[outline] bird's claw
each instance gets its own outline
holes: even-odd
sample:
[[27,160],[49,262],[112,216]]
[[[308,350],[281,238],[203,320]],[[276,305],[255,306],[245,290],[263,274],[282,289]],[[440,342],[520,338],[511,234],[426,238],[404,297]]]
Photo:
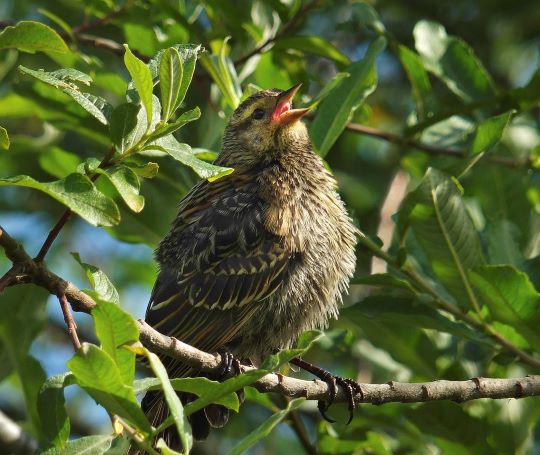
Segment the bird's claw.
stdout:
[[241,365],[239,360],[235,358],[231,351],[224,347],[217,350],[221,357],[220,366],[217,375],[219,379],[224,379],[232,373],[236,376],[241,373],[240,365]]
[[318,401],[318,408],[323,418],[329,422],[334,423],[335,420],[327,416],[326,412],[337,396],[338,386],[342,386],[345,392],[347,400],[349,415],[347,425],[351,422],[354,414],[355,406],[355,402],[354,398],[356,394],[360,394],[363,398],[363,394],[360,385],[355,381],[351,379],[338,377],[323,369],[295,357],[291,362],[310,372],[329,385],[329,401],[322,400]]

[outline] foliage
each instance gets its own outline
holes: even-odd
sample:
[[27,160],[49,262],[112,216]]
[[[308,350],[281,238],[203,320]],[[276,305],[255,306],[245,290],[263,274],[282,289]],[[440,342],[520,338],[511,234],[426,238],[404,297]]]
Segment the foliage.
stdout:
[[[177,202],[199,178],[214,180],[234,171],[213,164],[227,117],[256,88],[286,87],[303,82],[301,104],[314,108],[307,121],[314,147],[338,179],[342,196],[362,233],[359,239],[357,272],[339,319],[314,344],[307,358],[340,375],[370,382],[464,379],[477,376],[508,377],[538,373],[540,318],[540,191],[538,187],[540,78],[537,25],[530,16],[536,5],[530,0],[518,5],[483,1],[474,6],[463,0],[404,3],[390,0],[370,4],[353,0],[219,2],[214,0],[106,0],[87,2],[8,0],[0,8],[11,21],[0,23],[0,209],[2,225],[31,251],[38,249],[63,209],[74,214],[47,256],[47,262],[64,278],[93,287],[86,292],[99,302],[90,319],[76,316],[84,346],[74,354],[66,354],[69,342],[54,298],[48,304],[44,291],[30,285],[10,287],[0,295],[0,406],[38,440],[43,453],[124,453],[133,431],[144,439],[143,448],[172,454],[143,414],[136,396],[147,389],[163,390],[172,415],[165,425],[176,425],[186,453],[193,443],[187,416],[210,403],[219,403],[235,411],[230,423],[193,449],[205,453],[241,453],[254,445],[267,454],[303,449],[290,413],[300,415],[319,453],[537,453],[540,449],[539,398],[525,400],[362,406],[347,427],[344,405],[333,405],[329,411],[340,423],[321,422],[315,408],[300,398],[280,406],[248,386],[268,371],[282,367],[293,356],[305,353],[307,344],[270,358],[261,368],[220,384],[204,378],[170,379],[157,356],[141,347],[134,315],[142,316],[155,272],[150,254],[175,215]],[[199,398],[183,407],[175,391],[194,393]],[[137,376],[135,357],[145,357],[149,368]],[[369,269],[372,254],[382,257],[386,266]],[[382,208],[385,201],[397,208],[393,221]],[[241,407],[235,392],[245,386],[247,401]],[[11,264],[2,255],[0,264],[5,271]]]

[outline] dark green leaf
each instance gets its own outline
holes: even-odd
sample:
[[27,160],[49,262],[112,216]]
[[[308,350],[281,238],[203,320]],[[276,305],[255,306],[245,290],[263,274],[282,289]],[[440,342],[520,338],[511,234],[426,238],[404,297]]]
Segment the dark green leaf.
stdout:
[[73,82],[73,80],[86,83],[90,78],[77,70],[69,69],[52,72],[46,72],[42,70],[35,71],[23,66],[19,66],[20,71],[62,91],[68,95],[80,105],[85,110],[103,124],[107,125],[112,109],[109,103],[103,98],[87,93],[81,92],[78,87]]
[[124,62],[129,72],[146,113],[147,121],[147,127],[150,128],[152,121],[153,114],[152,103],[153,82],[150,70],[144,62],[143,62],[132,53],[127,45],[124,45],[125,49]]
[[478,303],[468,276],[468,270],[484,263],[484,259],[480,245],[480,239],[468,214],[461,196],[461,189],[453,179],[441,172],[433,168],[429,168],[419,186],[405,198],[400,215],[400,220],[411,225],[418,243],[422,246],[424,253],[429,259],[433,270],[443,284],[455,297],[460,307],[468,309],[473,308],[478,309]]
[[296,410],[304,402],[305,398],[297,398],[289,401],[289,402],[286,408],[274,414],[247,436],[238,443],[232,450],[228,452],[228,455],[238,455],[244,453],[248,448],[252,447],[255,443],[269,435],[272,430],[292,411]]
[[182,61],[178,52],[173,46],[165,50],[161,57],[159,75],[161,97],[162,111],[162,118],[166,122],[174,112],[178,102],[183,75],[183,66]]
[[398,45],[398,56],[404,68],[408,78],[411,84],[416,103],[416,108],[419,120],[425,119],[427,113],[433,109],[433,100],[432,89],[428,74],[419,56],[404,45]]
[[6,27],[0,34],[0,49],[13,48],[32,53],[37,51],[48,52],[54,52],[65,53],[69,50],[65,42],[53,29],[46,25],[38,22],[30,21],[21,21],[15,25]]
[[330,42],[318,36],[294,36],[281,38],[275,44],[274,49],[282,49],[280,50],[294,49],[328,58],[343,66],[350,65],[350,60]]
[[345,69],[351,76],[343,81],[335,90],[331,98],[327,98],[321,103],[316,116],[310,127],[310,135],[317,153],[324,157],[345,128],[346,125],[350,120],[354,112],[364,101],[367,96],[376,88],[376,77],[375,62],[378,55],[382,52],[386,45],[385,38],[378,38],[372,43],[363,59],[351,65]]
[[387,273],[381,274],[373,274],[361,277],[355,278],[350,283],[357,284],[363,284],[377,286],[385,286],[403,289],[412,293],[416,293],[415,289],[412,286],[409,282],[403,279],[391,274]]
[[66,378],[70,376],[69,372],[64,374],[53,376],[47,379],[41,388],[38,396],[37,405],[41,426],[44,436],[48,443],[58,448],[65,448],[70,432],[70,422],[65,409],[64,387],[66,386]]
[[108,302],[98,302],[97,306],[92,310],[96,334],[101,343],[101,347],[113,360],[116,364],[121,374],[124,383],[129,386],[133,384],[135,369],[135,354],[130,350],[123,348],[123,345],[136,342],[139,338],[139,332],[133,317],[116,304]]
[[84,342],[79,351],[66,363],[75,376],[77,383],[81,387],[110,413],[119,415],[135,425],[141,431],[147,434],[151,433],[151,428],[135,397],[132,387],[127,386],[123,381],[120,371],[110,356],[94,345]]
[[509,121],[513,111],[508,111],[508,112],[486,119],[478,125],[470,153],[472,156],[490,149],[499,142]]
[[140,110],[140,105],[132,103],[125,103],[116,107],[111,115],[110,128],[110,136],[113,142],[121,153],[123,153],[130,149],[134,144],[133,137],[133,131],[137,129],[143,130],[146,126],[146,122],[143,126],[137,124],[142,121],[142,116],[138,115]]
[[88,436],[73,440],[68,442],[65,447],[59,448],[52,448],[41,453],[40,455],[102,455],[109,449],[115,436],[109,435],[95,435],[93,436]]
[[462,40],[454,37],[448,36],[443,26],[435,22],[421,21],[416,24],[414,31],[416,49],[422,57],[426,67],[445,82],[449,89],[465,100],[473,100],[484,99],[495,95],[494,83],[489,75],[470,47]]
[[65,178],[57,181],[44,183],[39,182],[28,176],[19,176],[8,178],[0,179],[0,186],[19,186],[33,188],[45,193],[62,203],[91,224],[105,226],[112,226],[119,223],[120,217],[117,207],[113,200],[107,197],[97,190],[93,183],[86,177],[78,173],[72,173]]
[[493,221],[486,226],[486,239],[488,246],[488,250],[490,262],[494,264],[509,264],[518,267],[522,267],[525,261],[519,242],[521,235],[519,228],[513,223],[506,219],[501,219]]
[[491,315],[494,319],[514,327],[531,345],[536,350],[540,350],[540,335],[537,330],[540,323],[540,296],[526,274],[509,265],[485,265],[474,269],[470,273],[471,280],[489,309]]

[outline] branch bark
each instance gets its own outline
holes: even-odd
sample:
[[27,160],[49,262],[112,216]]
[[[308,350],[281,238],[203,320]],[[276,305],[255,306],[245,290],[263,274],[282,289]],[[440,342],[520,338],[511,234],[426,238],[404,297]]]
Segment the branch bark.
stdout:
[[18,424],[13,421],[0,410],[0,452],[18,455],[34,454],[38,447],[38,444],[36,440],[25,432]]
[[[393,381],[383,384],[360,384],[362,393],[356,395],[355,400],[357,404],[367,403],[378,404],[393,402],[420,402],[446,400],[460,402],[483,398],[499,399],[508,398],[520,398],[540,395],[540,376],[528,376],[522,378],[510,379],[476,378],[464,381],[451,381],[441,380],[424,383],[402,383]],[[66,298],[72,305],[74,310],[90,313],[95,304],[92,298],[82,292],[74,285],[62,279],[47,269],[43,263],[36,263],[25,251],[20,244],[11,237],[0,226],[0,243],[9,258],[16,263],[22,263],[34,283],[47,289],[56,296],[60,285]],[[218,372],[221,367],[221,354],[204,352],[177,339],[161,334],[140,319],[137,323],[140,333],[140,340],[149,350],[173,357],[204,372]],[[329,385],[321,380],[307,381],[270,372],[252,385],[262,393],[274,392],[287,397],[304,397],[310,400],[328,400],[331,393]],[[336,401],[347,401],[345,391],[339,386]],[[250,366],[241,366],[242,372],[255,368]]]

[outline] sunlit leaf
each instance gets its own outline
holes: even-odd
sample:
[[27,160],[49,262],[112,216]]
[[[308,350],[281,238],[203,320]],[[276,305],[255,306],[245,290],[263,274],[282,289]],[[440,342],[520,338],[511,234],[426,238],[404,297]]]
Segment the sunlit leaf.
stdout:
[[159,78],[162,109],[163,114],[162,116],[164,121],[167,121],[174,112],[178,102],[183,75],[183,66],[182,61],[178,52],[173,46],[164,52],[161,57],[160,63]]
[[120,215],[117,207],[113,200],[107,197],[97,190],[93,183],[86,177],[78,173],[72,173],[65,178],[57,181],[44,183],[39,182],[28,176],[19,176],[0,179],[0,186],[18,186],[36,189],[47,194],[66,206],[91,224],[105,226],[112,226],[119,223]]
[[37,51],[48,52],[56,52],[63,53],[68,52],[68,47],[62,38],[50,27],[42,23],[31,21],[20,21],[16,25],[6,27],[0,34],[0,49],[13,48],[32,53]]
[[6,129],[0,126],[0,147],[1,149],[8,150],[10,145],[10,140]]
[[40,455],[102,455],[110,448],[114,438],[112,435],[96,435],[92,436],[88,436],[69,441],[63,448],[52,448],[41,453]]
[[152,99],[153,83],[150,71],[146,64],[143,62],[132,53],[127,45],[124,45],[125,49],[124,62],[129,72],[146,113],[147,119],[147,126],[150,128],[152,121],[153,112],[152,107]]
[[490,149],[499,142],[510,119],[512,112],[510,111],[494,117],[489,118],[483,121],[478,125],[472,146],[469,154],[474,155],[486,151]]
[[110,167],[105,170],[98,169],[98,171],[109,179],[116,189],[128,207],[133,211],[138,213],[144,209],[144,197],[139,194],[140,186],[140,182],[136,173],[128,167],[122,164]]

